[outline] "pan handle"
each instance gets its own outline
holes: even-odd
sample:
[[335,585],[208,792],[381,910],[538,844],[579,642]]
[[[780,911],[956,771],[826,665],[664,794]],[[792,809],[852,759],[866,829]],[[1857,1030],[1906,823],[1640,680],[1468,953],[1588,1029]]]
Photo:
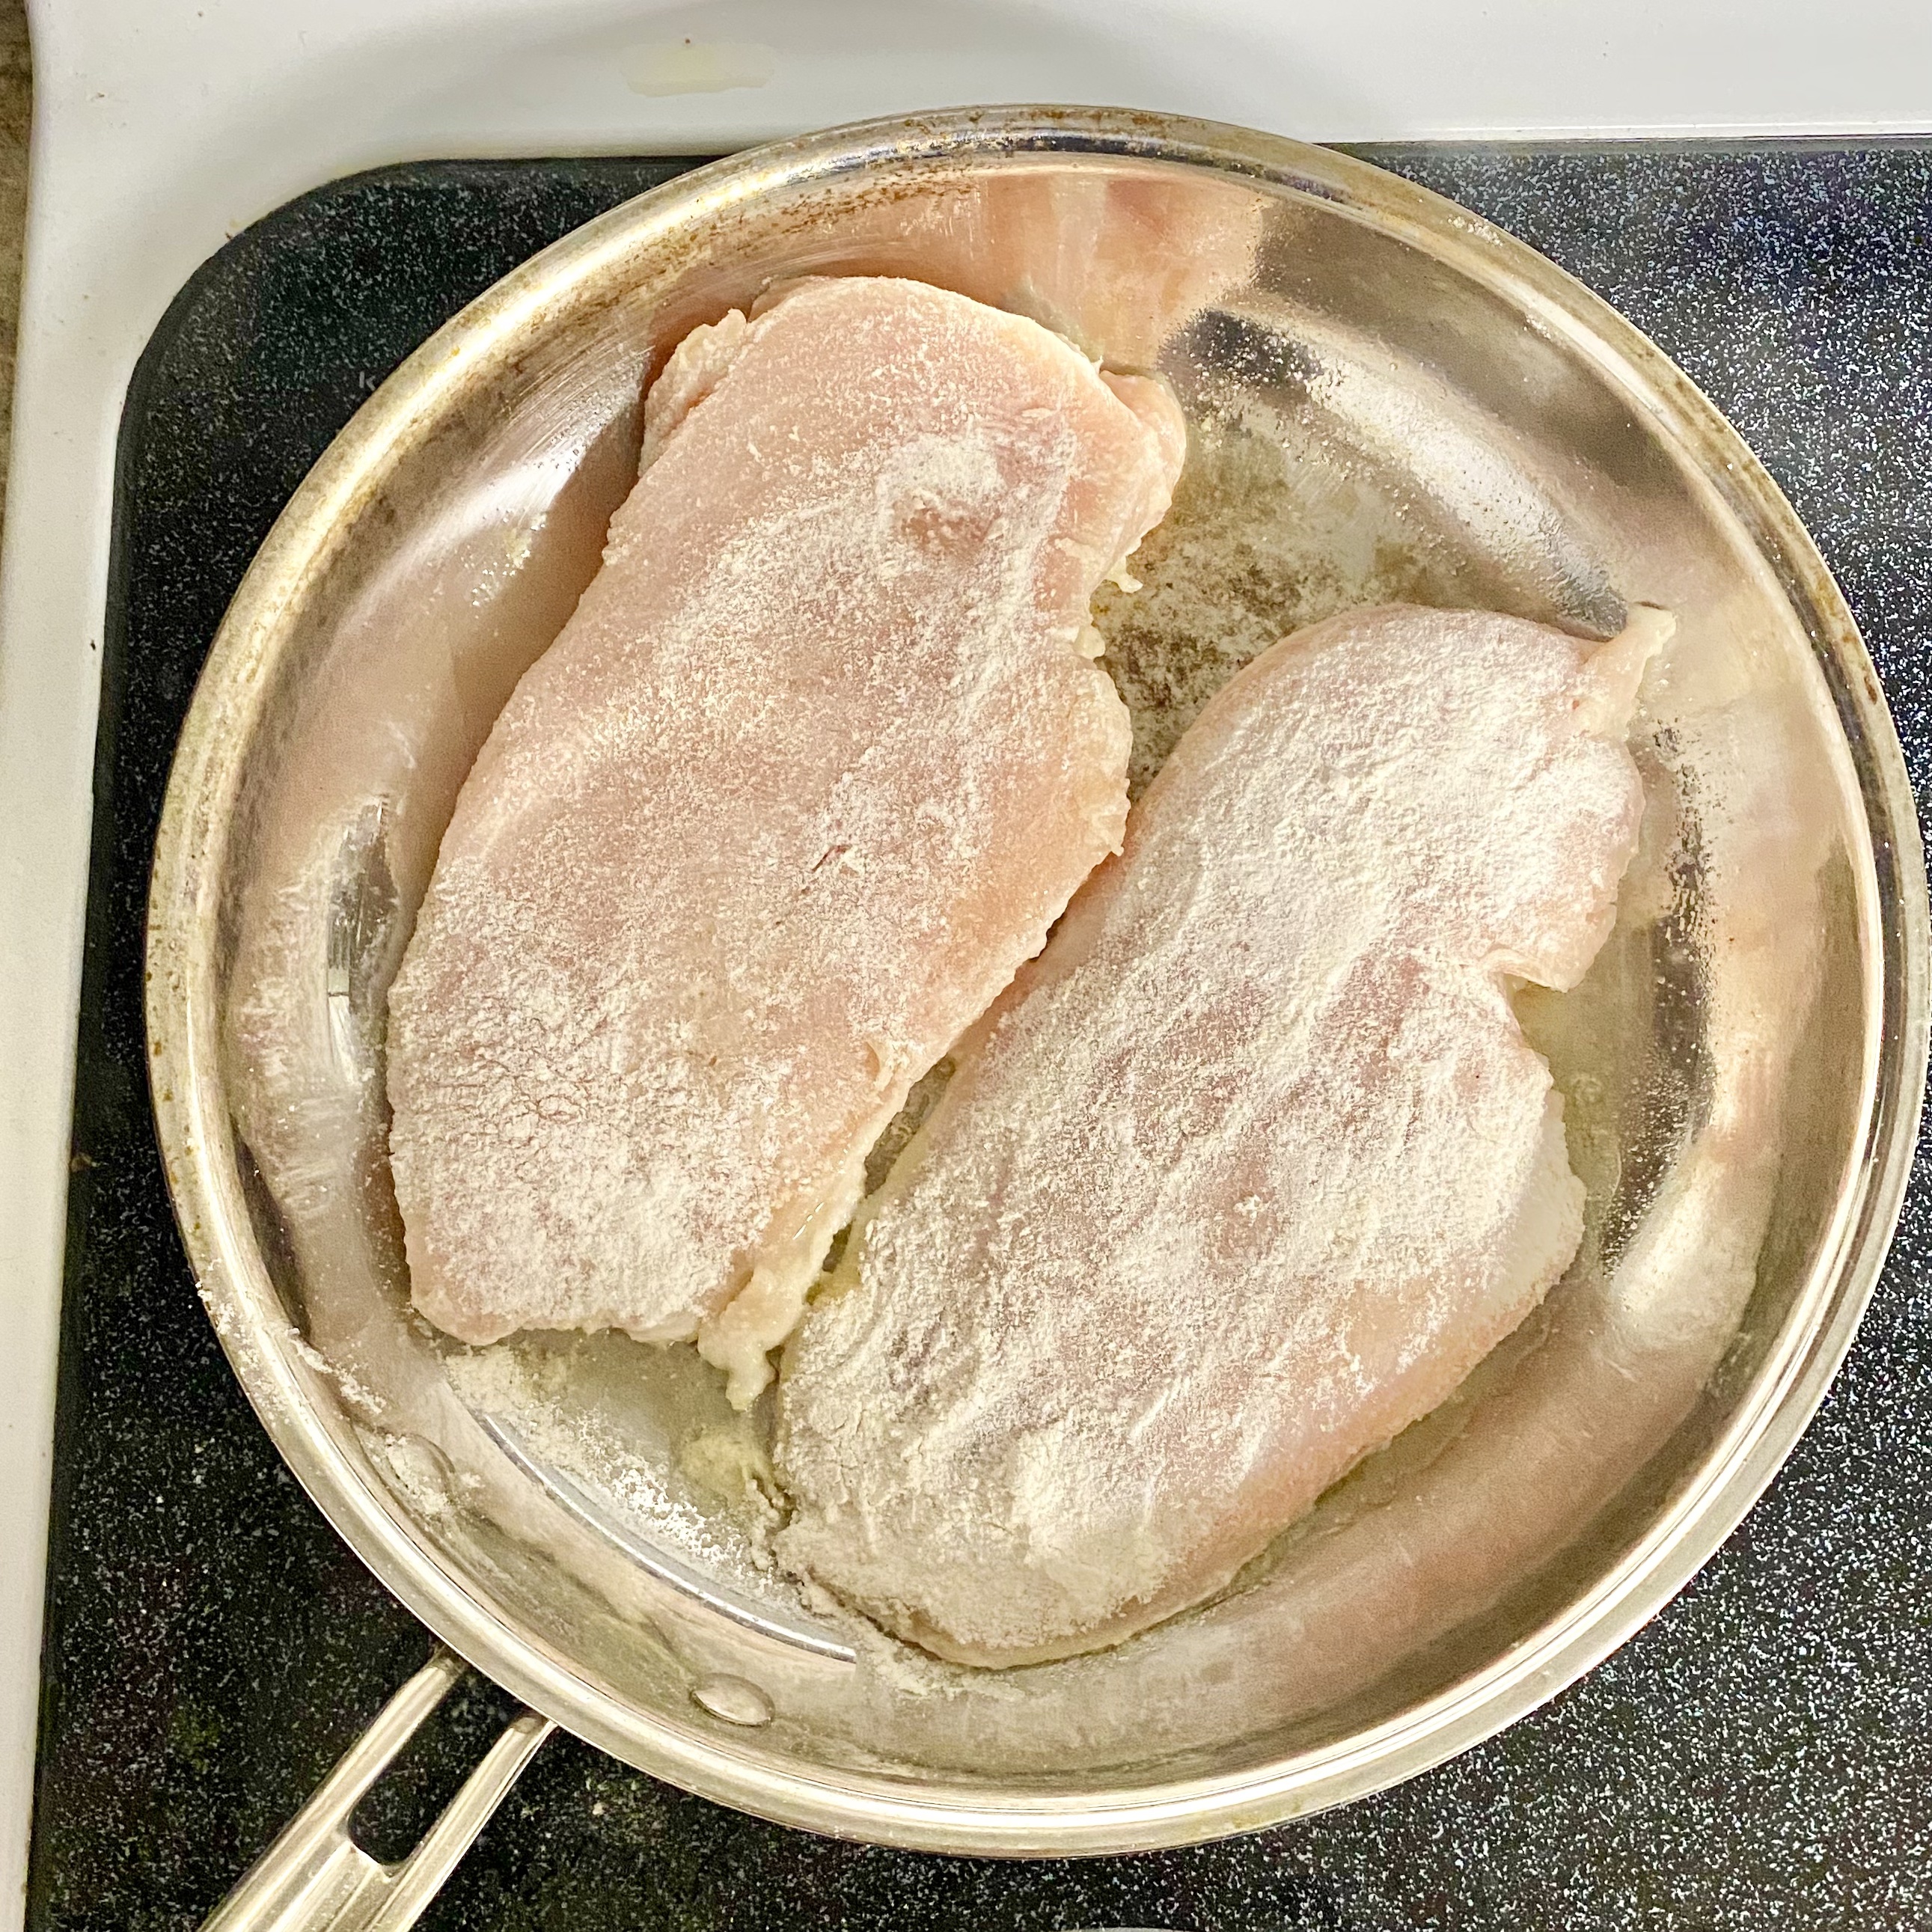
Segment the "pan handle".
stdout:
[[406,1858],[388,1865],[371,1858],[354,1843],[347,1829],[352,1812],[470,1666],[440,1646],[428,1664],[402,1687],[272,1845],[206,1920],[201,1932],[404,1932],[413,1926],[554,1726],[535,1712],[523,1711],[496,1738],[455,1796]]

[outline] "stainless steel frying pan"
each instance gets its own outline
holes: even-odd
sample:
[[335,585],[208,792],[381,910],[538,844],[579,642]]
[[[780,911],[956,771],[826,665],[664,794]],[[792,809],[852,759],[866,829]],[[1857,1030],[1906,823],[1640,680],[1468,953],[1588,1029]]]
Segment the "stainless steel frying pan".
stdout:
[[[1904,1185],[1926,1063],[1928,910],[1918,830],[1896,738],[1846,608],[1789,506],[1720,416],[1654,346],[1550,263],[1444,201],[1346,158],[1228,128],[1114,111],[1003,107],[837,130],[704,168],[596,220],[527,263],[436,334],[366,405],[302,486],[256,559],[216,640],[178,752],[152,878],[148,1012],[157,1121],[185,1241],[233,1366],[295,1474],[378,1576],[452,1648],[530,1706],[407,1872],[372,1868],[341,1835],[348,1807],[458,1668],[445,1658],[407,1688],[220,1922],[229,1927],[406,1924],[552,1721],[686,1789],[803,1828],[951,1852],[1018,1855],[1129,1851],[1251,1828],[1388,1786],[1491,1734],[1587,1670],[1656,1610],[1718,1546],[1790,1450],[1847,1346],[1882,1258]],[[510,687],[568,614],[634,470],[640,389],[681,333],[788,274],[856,270],[909,272],[1042,315],[1119,365],[1162,368],[1185,404],[1193,441],[1181,498],[1138,565],[1147,589],[1100,613],[1146,769],[1240,658],[1302,620],[1388,597],[1508,609],[1602,635],[1640,598],[1678,614],[1634,730],[1648,811],[1614,937],[1582,988],[1521,1009],[1564,1090],[1590,1229],[1571,1276],[1450,1404],[1360,1469],[1222,1599],[1105,1654],[1010,1673],[961,1671],[906,1650],[760,1563],[756,1455],[687,1352],[552,1336],[466,1352],[411,1318],[384,1148],[382,998],[460,778]]]

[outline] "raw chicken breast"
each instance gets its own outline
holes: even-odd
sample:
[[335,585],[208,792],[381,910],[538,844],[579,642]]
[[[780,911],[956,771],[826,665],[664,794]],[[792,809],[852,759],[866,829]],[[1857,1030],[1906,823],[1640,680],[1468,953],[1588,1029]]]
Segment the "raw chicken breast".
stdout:
[[1640,610],[1622,638],[1592,652],[1559,632],[1511,617],[1392,607],[1335,618],[1280,643],[1232,680],[1190,729],[1130,819],[1125,849],[1078,896],[1048,950],[968,1038],[951,1086],[861,1216],[832,1285],[810,1307],[783,1360],[776,1464],[797,1509],[778,1546],[786,1560],[896,1632],[946,1658],[982,1665],[1022,1664],[1113,1643],[1215,1592],[1354,1462],[1438,1404],[1563,1273],[1580,1242],[1583,1190],[1567,1164],[1560,1098],[1510,1011],[1510,977],[1570,987],[1606,937],[1640,823],[1641,790],[1623,738],[1639,676],[1670,620]]
[[736,312],[684,340],[648,399],[643,475],[612,522],[604,566],[556,641],[520,681],[464,785],[388,1005],[392,1162],[416,1306],[440,1328],[476,1343],[524,1328],[619,1328],[652,1341],[693,1336],[748,1402],[862,1185],[863,1156],[916,1080],[1005,985],[1124,826],[1129,728],[1086,620],[1091,592],[1164,512],[1185,447],[1178,410],[1156,383],[1110,378],[1040,325],[916,283],[857,278],[802,283],[750,322]]

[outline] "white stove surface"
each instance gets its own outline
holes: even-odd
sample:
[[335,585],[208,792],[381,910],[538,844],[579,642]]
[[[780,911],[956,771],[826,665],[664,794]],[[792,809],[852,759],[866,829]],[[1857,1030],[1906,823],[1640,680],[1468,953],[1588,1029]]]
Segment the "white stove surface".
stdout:
[[1917,0],[1370,0],[1321,8],[1236,0],[722,0],[682,6],[612,0],[29,0],[34,67],[31,199],[0,611],[0,1932],[20,1924],[30,1808],[72,1070],[115,439],[128,376],[164,309],[195,268],[243,226],[305,190],[356,170],[404,159],[589,152],[711,152],[848,119],[970,101],[1068,100],[1190,112],[1314,140],[1932,132],[1932,10]]

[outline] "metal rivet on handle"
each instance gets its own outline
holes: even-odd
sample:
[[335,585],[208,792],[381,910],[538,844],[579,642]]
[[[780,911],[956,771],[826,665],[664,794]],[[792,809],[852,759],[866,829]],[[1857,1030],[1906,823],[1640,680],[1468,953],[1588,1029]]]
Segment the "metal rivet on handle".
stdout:
[[766,1694],[756,1685],[736,1676],[719,1674],[704,1678],[692,1688],[692,1696],[701,1707],[721,1720],[742,1726],[756,1727],[770,1722],[774,1709]]

